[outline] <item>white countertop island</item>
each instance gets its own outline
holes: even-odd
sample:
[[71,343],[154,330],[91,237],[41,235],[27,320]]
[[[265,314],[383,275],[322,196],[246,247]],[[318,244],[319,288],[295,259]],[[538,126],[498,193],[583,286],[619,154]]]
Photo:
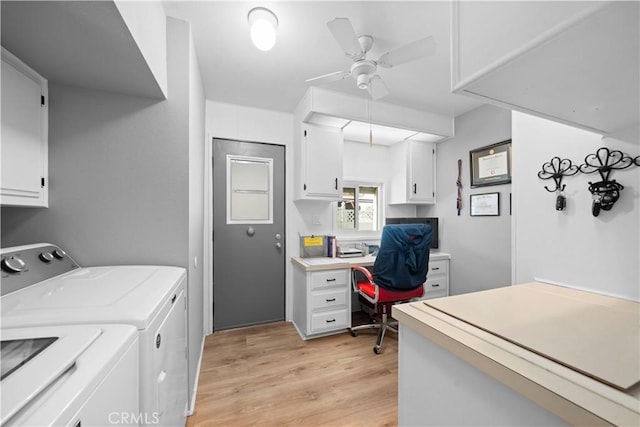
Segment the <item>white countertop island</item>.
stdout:
[[534,282],[486,291],[394,306],[393,315],[400,323],[399,351],[398,425],[550,425],[613,425],[640,426],[640,303]]

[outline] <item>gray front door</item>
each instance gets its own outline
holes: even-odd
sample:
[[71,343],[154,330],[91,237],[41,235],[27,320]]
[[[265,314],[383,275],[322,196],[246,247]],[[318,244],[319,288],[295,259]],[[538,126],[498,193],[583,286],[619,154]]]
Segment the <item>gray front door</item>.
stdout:
[[284,201],[285,175],[285,146],[220,139],[213,139],[213,249],[213,323],[214,330],[219,330],[285,320],[285,205]]

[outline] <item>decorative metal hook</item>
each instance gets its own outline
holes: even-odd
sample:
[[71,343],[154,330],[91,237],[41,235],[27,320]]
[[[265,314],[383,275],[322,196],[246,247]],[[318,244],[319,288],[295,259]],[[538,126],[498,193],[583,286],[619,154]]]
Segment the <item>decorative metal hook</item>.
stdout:
[[609,176],[613,170],[618,170],[625,169],[634,164],[635,160],[628,156],[617,150],[610,151],[607,147],[602,147],[594,154],[590,154],[585,157],[585,163],[580,166],[580,171],[587,174],[593,173],[597,171],[603,180],[595,183],[589,182],[588,188],[591,193],[593,198],[592,209],[592,214],[597,217],[602,209],[607,211],[611,209],[620,196],[620,191],[624,188],[622,184],[618,183],[614,180],[609,180]]
[[562,185],[562,180],[564,176],[572,176],[579,172],[578,166],[572,164],[572,161],[568,159],[561,159],[558,157],[553,157],[550,161],[543,164],[541,169],[538,173],[538,177],[544,180],[553,179],[555,183],[555,188],[551,189],[545,185],[545,189],[549,192],[563,191],[566,185]]
[[580,172],[587,174],[599,172],[603,182],[608,182],[612,170],[617,169],[619,170],[628,168],[634,163],[634,159],[628,156],[625,156],[620,150],[614,150],[610,151],[607,147],[602,147],[594,154],[590,154],[585,157],[585,163],[580,166]]

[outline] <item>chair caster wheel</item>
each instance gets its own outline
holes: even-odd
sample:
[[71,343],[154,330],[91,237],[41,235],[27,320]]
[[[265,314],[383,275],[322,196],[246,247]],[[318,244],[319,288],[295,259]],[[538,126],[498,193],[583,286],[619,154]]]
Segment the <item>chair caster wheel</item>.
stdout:
[[349,331],[352,337],[357,337],[358,333],[356,331],[352,330]]
[[380,354],[382,350],[381,351],[381,347],[378,346],[374,346],[373,348],[373,352],[376,354]]

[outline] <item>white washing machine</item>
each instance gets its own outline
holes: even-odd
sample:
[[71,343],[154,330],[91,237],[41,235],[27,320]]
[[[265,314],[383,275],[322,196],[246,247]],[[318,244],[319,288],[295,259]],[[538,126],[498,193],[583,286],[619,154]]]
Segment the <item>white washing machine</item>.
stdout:
[[29,328],[0,329],[2,341],[0,353],[1,377],[1,425],[6,427],[21,426],[41,426],[60,425],[78,427],[82,426],[137,425],[132,415],[139,413],[138,370],[138,345],[136,328],[129,325],[78,325]]
[[182,268],[162,266],[111,266],[82,268],[60,248],[47,243],[1,249],[2,289],[0,300],[1,320],[3,328],[51,325],[113,323],[133,325],[138,330],[139,361],[140,411],[137,419],[141,425],[168,426],[184,426],[186,418],[188,389],[187,381],[186,270]]

